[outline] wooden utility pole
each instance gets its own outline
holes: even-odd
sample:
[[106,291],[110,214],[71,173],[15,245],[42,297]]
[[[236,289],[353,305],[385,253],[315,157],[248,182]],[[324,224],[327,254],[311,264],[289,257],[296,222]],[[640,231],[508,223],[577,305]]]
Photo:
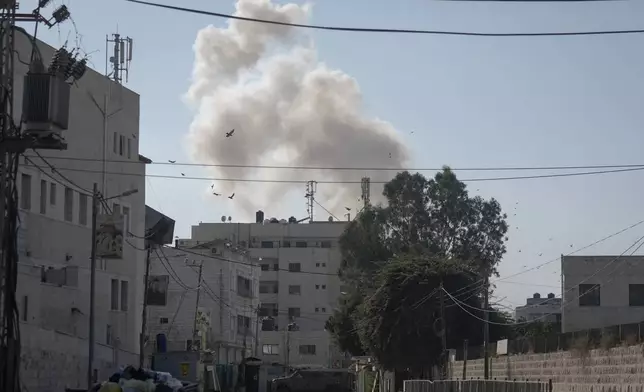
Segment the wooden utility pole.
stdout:
[[484,324],[483,328],[484,346],[484,379],[489,379],[489,318],[489,314],[488,310],[489,306],[489,277],[487,272],[485,276],[484,289],[484,302],[483,306],[484,310]]
[[145,340],[147,325],[147,314],[148,296],[149,282],[150,264],[151,244],[146,244],[147,246],[146,264],[144,282],[144,298],[142,311],[141,332],[139,342],[139,368],[142,368],[144,366],[145,350]]

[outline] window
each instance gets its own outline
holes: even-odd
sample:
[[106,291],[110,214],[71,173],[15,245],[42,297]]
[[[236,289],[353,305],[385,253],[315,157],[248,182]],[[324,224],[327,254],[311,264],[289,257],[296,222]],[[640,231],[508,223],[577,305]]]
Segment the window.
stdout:
[[291,242],[288,240],[284,240],[286,241],[282,241],[282,247],[286,248],[290,248],[291,246]]
[[324,314],[326,312],[326,308],[324,307],[322,307],[321,310]]
[[275,271],[279,271],[279,265],[278,263],[274,263],[273,266],[273,270]]
[[278,316],[278,304],[274,303],[262,303],[260,306],[259,314],[261,317],[265,317],[270,316],[274,317]]
[[31,210],[31,176],[26,174],[22,174],[21,179],[21,185],[20,204],[20,208],[27,210]]
[[261,248],[273,248],[274,243],[271,241],[262,241],[261,244]]
[[116,154],[118,151],[117,146],[118,148],[118,133],[116,132],[114,132],[113,137],[113,152]]
[[79,193],[79,223],[82,225],[87,225],[88,217],[88,196],[85,194]]
[[264,344],[262,347],[262,353],[266,355],[279,355],[279,345],[275,344]]
[[315,355],[316,353],[316,345],[300,345],[299,347],[299,351],[300,355]]
[[288,308],[288,314],[289,318],[301,317],[300,316],[300,308]]
[[64,206],[64,217],[65,221],[72,222],[73,218],[73,204],[74,192],[71,188],[65,187]]
[[326,285],[322,285],[321,287],[323,290],[326,289]]
[[315,267],[316,265],[316,267],[320,267],[320,263],[316,263]]
[[50,192],[49,196],[50,200],[50,205],[54,206],[55,204],[56,206],[56,199],[57,187],[55,183],[51,183],[50,186]]
[[315,285],[316,290],[317,289],[320,289],[320,285]]
[[132,141],[129,137],[127,140],[127,158],[130,159],[131,159],[132,147]]
[[111,310],[118,310],[119,302],[119,281],[116,279],[112,279],[111,282]]
[[160,320],[160,324],[167,324],[169,323],[169,319],[166,317],[161,317]]
[[119,137],[119,155],[123,156],[124,155],[125,143],[125,136],[121,135]]
[[629,284],[629,306],[644,306],[644,284]]
[[318,311],[319,313],[319,309],[317,306],[315,309],[316,314]]
[[331,248],[332,246],[332,242],[327,240],[328,241],[321,241],[321,248]]
[[260,281],[259,286],[259,292],[262,294],[277,294],[279,290],[278,291],[279,286],[277,281]]
[[125,233],[124,236],[131,237],[130,222],[130,208],[123,205],[122,210],[124,225],[124,229]]
[[289,263],[289,272],[301,272],[301,264],[299,263]]
[[270,265],[268,264],[261,264],[260,266],[262,271],[269,271],[270,267]]
[[251,298],[252,296],[251,284],[251,280],[243,277],[241,276],[237,276],[237,292],[239,296],[247,298]]
[[106,327],[106,340],[105,340],[107,345],[111,345],[112,343],[112,326],[108,324]]
[[46,214],[47,202],[47,181],[43,180],[41,180],[40,187],[40,213],[42,214]]
[[28,296],[23,296],[22,306],[21,313],[21,317],[22,321],[27,322],[28,320]]
[[251,332],[250,329],[250,317],[243,316],[238,314],[237,319],[237,332],[239,333],[246,334]]
[[289,285],[289,294],[294,295],[301,295],[301,286],[299,285]]
[[128,296],[129,282],[125,281],[121,281],[121,289],[120,306],[120,310],[125,311],[129,310],[128,309]]
[[296,241],[295,245],[296,245],[297,248],[306,248],[307,246],[307,242],[305,241]]
[[322,265],[321,263],[322,267],[326,267],[326,263],[322,263]]
[[579,284],[579,306],[600,306],[601,302],[600,284]]

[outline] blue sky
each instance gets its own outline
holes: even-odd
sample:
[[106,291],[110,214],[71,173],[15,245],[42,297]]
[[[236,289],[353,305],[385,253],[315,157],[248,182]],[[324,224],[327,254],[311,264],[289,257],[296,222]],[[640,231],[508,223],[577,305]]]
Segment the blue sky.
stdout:
[[[644,35],[526,38],[492,38],[366,34],[308,31],[321,61],[356,78],[363,93],[365,114],[391,122],[412,150],[414,167],[529,166],[642,163],[644,84]],[[192,46],[198,31],[210,24],[225,26],[224,20],[152,8],[117,0],[67,0],[85,51],[91,53],[91,61],[100,72],[104,69],[105,35],[116,32],[135,38],[134,57],[128,87],[141,94],[141,153],[155,160],[191,161],[184,141],[194,114],[181,99],[189,85],[194,57]],[[579,248],[644,218],[641,206],[644,174],[635,172],[588,177],[475,183],[469,186],[472,193],[498,199],[510,217],[508,252],[501,265],[502,277],[514,274]],[[383,1],[379,0],[328,0],[313,2],[312,24],[497,32],[564,31],[643,28],[644,2],[602,2],[558,4],[453,3],[424,0]],[[205,182],[148,178],[147,203],[177,220],[177,235],[189,237],[190,225],[203,221],[218,221],[220,216],[240,214],[228,200],[207,197]],[[559,292],[559,261],[499,283],[495,295],[513,303],[521,303],[534,292]],[[619,254],[644,232],[643,226],[584,252]],[[68,23],[59,29],[40,30],[40,38],[55,46],[75,37],[75,29]],[[232,1],[184,0],[176,5],[230,13],[235,8]],[[210,175],[202,169],[152,166],[148,173],[175,175]],[[304,201],[282,205],[279,214],[305,216]],[[461,178],[490,177],[508,173],[458,173]],[[36,1],[21,1],[21,11],[28,12]]]

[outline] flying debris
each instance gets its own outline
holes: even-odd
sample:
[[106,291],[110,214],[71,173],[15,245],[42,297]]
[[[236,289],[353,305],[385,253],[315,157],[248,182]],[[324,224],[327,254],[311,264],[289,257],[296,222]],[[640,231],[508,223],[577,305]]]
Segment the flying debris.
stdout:
[[168,160],[168,162],[172,164],[176,163],[176,160]]
[[227,138],[232,137],[235,131],[235,129],[232,129],[232,130],[226,133],[225,136]]
[[233,194],[232,194],[229,196],[227,197],[232,200],[234,198],[235,194],[234,192]]
[[351,208],[347,207],[344,208],[348,211],[351,211]]
[[181,176],[185,176],[185,174],[183,173],[181,173]]
[[214,184],[212,184],[211,187],[211,189],[214,189]]
[[213,195],[218,196],[220,196],[222,194],[214,192],[213,191]]

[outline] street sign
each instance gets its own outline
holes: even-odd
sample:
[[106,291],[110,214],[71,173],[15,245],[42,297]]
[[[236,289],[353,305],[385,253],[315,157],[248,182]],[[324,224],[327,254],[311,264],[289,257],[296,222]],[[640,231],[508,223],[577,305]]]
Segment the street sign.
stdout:
[[99,214],[97,218],[96,257],[114,259],[121,259],[123,256],[123,242],[124,238],[123,234],[124,226],[124,220],[123,215],[116,213],[110,215],[104,214]]

